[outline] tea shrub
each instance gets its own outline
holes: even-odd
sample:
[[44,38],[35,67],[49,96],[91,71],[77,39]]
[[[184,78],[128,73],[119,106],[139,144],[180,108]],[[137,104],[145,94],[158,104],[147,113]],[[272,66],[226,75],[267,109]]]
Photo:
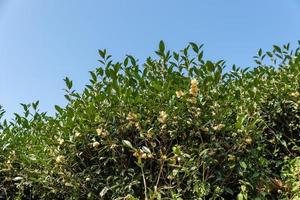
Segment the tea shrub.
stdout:
[[[81,93],[72,90],[72,80],[66,78],[66,98],[69,102],[65,108],[55,106],[56,114],[52,117],[39,111],[37,102],[30,104],[22,104],[24,111],[23,115],[15,114],[13,121],[2,120],[0,127],[0,189],[2,199],[115,199],[124,200],[145,199],[149,200],[160,199],[239,199],[300,199],[300,116],[299,112],[300,96],[300,50],[291,51],[289,44],[282,47],[274,45],[273,50],[264,53],[260,49],[255,57],[257,66],[253,68],[241,68],[234,66],[228,71],[223,60],[213,62],[203,58],[202,45],[191,43],[180,52],[167,51],[163,42],[160,42],[155,58],[148,58],[142,66],[134,57],[129,55],[121,62],[114,62],[106,50],[99,50],[100,62],[101,66],[90,72],[90,82]],[[0,119],[4,112],[0,107]]]

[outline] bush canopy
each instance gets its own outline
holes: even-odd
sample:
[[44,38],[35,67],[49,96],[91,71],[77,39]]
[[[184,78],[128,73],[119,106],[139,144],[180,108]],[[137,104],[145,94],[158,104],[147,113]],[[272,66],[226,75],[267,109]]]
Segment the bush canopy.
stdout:
[[[100,62],[101,66],[90,72],[90,81],[81,93],[72,89],[73,82],[65,77],[67,106],[55,106],[56,112],[55,117],[39,111],[38,101],[30,104],[21,104],[24,109],[24,114],[16,114],[13,120],[1,120],[0,127],[0,199],[80,199],[151,200],[236,199],[240,200],[253,199],[300,199],[300,58],[300,50],[291,51],[289,43],[281,47],[274,45],[271,51],[264,52],[260,49],[254,59],[258,66],[251,68],[241,68],[233,66],[231,70],[227,68],[223,60],[213,62],[203,58],[202,45],[191,43],[179,52],[168,51],[161,40],[155,58],[146,58],[145,63],[141,64],[134,57],[129,55],[121,62],[114,62],[106,50],[99,50]],[[0,119],[5,113],[0,106]]]

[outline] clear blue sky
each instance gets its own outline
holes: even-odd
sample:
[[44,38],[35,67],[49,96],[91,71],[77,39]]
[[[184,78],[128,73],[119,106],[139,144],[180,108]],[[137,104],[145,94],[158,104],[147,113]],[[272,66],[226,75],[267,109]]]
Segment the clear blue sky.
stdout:
[[20,103],[29,103],[40,99],[41,110],[53,114],[55,104],[62,105],[66,103],[63,96],[64,83],[62,80],[66,75],[73,79],[75,88],[79,90],[88,82],[88,71],[99,66],[97,50],[105,48],[118,60],[122,58],[127,54],[131,54],[142,60],[156,50],[159,40],[163,39],[166,43],[167,47],[173,50],[178,50],[182,48],[190,41],[205,44],[206,58],[217,59],[225,59],[229,65],[234,63],[240,66],[254,66],[252,58],[260,47],[267,50],[274,44],[296,43],[300,38],[300,0],[292,0],[183,0],[89,0],[85,1],[79,0],[0,0],[0,104],[4,106],[7,112],[6,117],[11,117],[13,112],[20,112],[21,108]]

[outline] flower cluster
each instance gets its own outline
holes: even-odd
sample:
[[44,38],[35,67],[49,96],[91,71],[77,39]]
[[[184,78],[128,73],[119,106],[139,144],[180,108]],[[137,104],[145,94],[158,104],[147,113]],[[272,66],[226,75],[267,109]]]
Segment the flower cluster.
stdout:
[[134,112],[129,112],[126,118],[128,121],[130,126],[134,126],[135,127],[139,130],[141,129],[140,123],[138,122],[138,118],[137,114],[133,113]]
[[148,148],[144,147],[143,149],[139,149],[134,152],[133,155],[135,157],[138,159],[138,163],[141,163],[142,161],[142,159],[146,159],[153,158],[153,154],[151,152]]
[[137,115],[135,113],[131,112],[129,112],[126,118],[128,121],[134,123],[137,119]]
[[298,91],[291,93],[291,96],[296,98],[300,95]]
[[107,131],[102,128],[98,128],[97,130],[96,128],[97,135],[103,138],[107,137],[109,135],[108,131]]
[[60,146],[61,145],[64,143],[64,139],[60,138],[57,140]]

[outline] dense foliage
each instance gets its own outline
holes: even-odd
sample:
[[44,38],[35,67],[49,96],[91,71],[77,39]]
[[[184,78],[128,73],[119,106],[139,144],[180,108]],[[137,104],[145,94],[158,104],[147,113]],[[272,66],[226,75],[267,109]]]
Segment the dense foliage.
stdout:
[[[257,68],[240,68],[233,66],[230,72],[222,60],[215,62],[204,60],[202,46],[191,43],[179,53],[166,51],[164,43],[160,42],[156,59],[148,58],[144,64],[140,66],[134,57],[128,56],[121,62],[113,62],[111,56],[104,50],[99,50],[101,66],[91,73],[90,84],[86,86],[82,93],[72,90],[72,81],[66,78],[66,98],[69,103],[64,109],[56,105],[57,114],[52,117],[38,111],[38,102],[23,105],[24,115],[15,114],[15,119],[10,121],[2,120],[0,127],[0,190],[2,198],[11,199],[117,199],[121,200],[149,199],[183,199],[300,199],[300,115],[299,111],[300,99],[300,63],[299,48],[294,52],[289,50],[289,45],[285,45],[281,48],[275,45],[272,51],[264,53],[260,49],[255,57]],[[0,108],[0,117],[5,112]]]

